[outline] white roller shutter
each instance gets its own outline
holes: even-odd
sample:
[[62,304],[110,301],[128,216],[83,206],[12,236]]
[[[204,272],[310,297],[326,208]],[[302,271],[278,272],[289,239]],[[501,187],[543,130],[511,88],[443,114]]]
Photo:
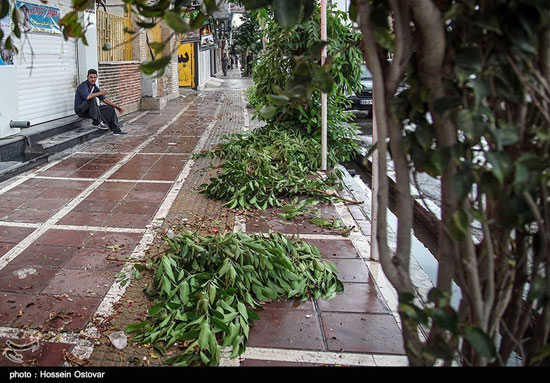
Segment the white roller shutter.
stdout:
[[199,51],[199,86],[203,85],[210,79],[211,75],[211,68],[210,57],[211,51],[209,50]]
[[[77,84],[77,61],[76,44],[73,38],[65,41],[62,34],[42,33],[28,33],[23,48],[16,59],[18,88],[19,119],[30,121],[32,125],[68,116],[74,114],[74,95]],[[65,10],[61,7],[61,17],[65,14]]]

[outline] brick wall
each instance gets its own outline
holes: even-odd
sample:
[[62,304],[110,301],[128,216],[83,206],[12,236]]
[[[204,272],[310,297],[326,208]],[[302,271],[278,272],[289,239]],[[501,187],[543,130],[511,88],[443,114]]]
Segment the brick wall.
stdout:
[[122,107],[128,113],[139,109],[140,102],[142,94],[141,85],[141,77],[139,69],[139,62],[99,62],[99,80],[100,88],[107,91],[107,97],[116,104]]

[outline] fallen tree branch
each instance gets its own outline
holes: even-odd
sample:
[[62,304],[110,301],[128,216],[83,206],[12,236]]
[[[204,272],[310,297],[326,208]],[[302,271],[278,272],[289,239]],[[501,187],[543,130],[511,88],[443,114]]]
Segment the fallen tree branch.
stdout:
[[360,201],[348,199],[344,197],[340,196],[335,192],[333,192],[333,193],[317,189],[314,189],[309,191],[331,197],[337,198],[351,204],[363,204],[364,202],[365,201]]

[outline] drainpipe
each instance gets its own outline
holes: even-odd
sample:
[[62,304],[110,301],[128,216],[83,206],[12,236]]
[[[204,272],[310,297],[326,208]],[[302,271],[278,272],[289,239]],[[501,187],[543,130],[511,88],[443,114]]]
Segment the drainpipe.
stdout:
[[[322,114],[321,119],[322,123],[321,130],[321,171],[327,171],[327,94],[322,92],[321,98]],[[327,0],[321,0],[321,41],[327,41]],[[321,64],[324,65],[327,57],[327,49],[325,44],[321,52]]]

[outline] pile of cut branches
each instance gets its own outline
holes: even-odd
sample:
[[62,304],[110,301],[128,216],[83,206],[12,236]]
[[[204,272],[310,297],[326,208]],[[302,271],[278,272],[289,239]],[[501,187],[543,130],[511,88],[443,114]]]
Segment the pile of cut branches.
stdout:
[[279,233],[272,233],[268,237],[239,233],[211,236],[203,236],[184,231],[171,238],[165,238],[169,246],[167,253],[155,259],[153,265],[155,272],[154,280],[145,291],[156,299],[149,311],[150,320],[127,326],[127,333],[136,333],[135,340],[153,344],[159,352],[164,353],[169,346],[176,345],[182,351],[164,361],[179,366],[202,364],[213,366],[219,364],[222,347],[232,347],[232,358],[245,352],[252,320],[260,319],[254,309],[262,308],[259,303],[284,297],[304,300],[309,297],[330,299],[343,291],[343,284],[336,276],[337,271],[334,265],[321,259],[320,252],[315,246],[300,240],[292,241]]
[[[336,169],[326,177],[321,177],[316,171],[320,165],[320,144],[316,139],[306,136],[297,131],[264,127],[249,133],[224,136],[222,143],[210,150],[202,153],[201,156],[218,157],[223,159],[220,174],[210,179],[208,184],[201,185],[203,193],[209,198],[226,201],[228,208],[248,208],[264,209],[271,207],[281,206],[285,197],[304,195],[326,200],[329,196],[328,190],[337,189],[340,184],[341,174]],[[329,159],[334,155],[329,152]]]

